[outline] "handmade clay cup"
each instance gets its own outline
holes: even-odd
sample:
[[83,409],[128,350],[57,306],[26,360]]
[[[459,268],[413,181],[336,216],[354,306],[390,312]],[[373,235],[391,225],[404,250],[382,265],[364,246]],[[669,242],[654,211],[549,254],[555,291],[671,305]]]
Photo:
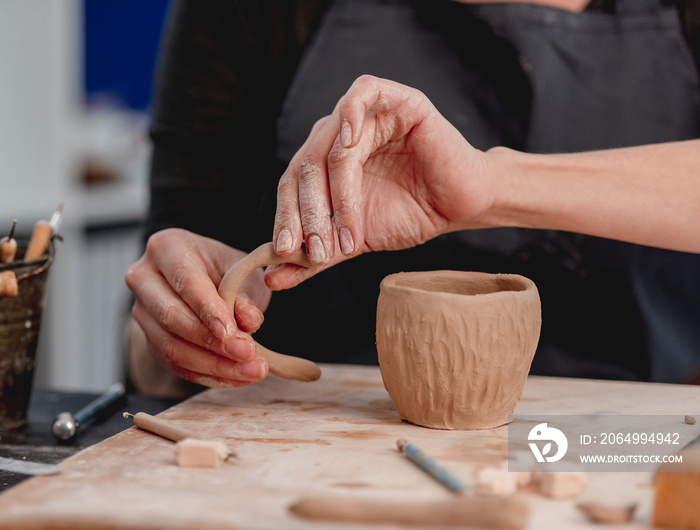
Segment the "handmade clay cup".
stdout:
[[541,323],[541,311],[538,290],[531,280],[518,275],[452,271],[395,273],[382,280],[378,303],[376,335],[380,369],[385,386],[402,419],[421,426],[440,429],[490,429],[506,424],[521,396],[539,338]]

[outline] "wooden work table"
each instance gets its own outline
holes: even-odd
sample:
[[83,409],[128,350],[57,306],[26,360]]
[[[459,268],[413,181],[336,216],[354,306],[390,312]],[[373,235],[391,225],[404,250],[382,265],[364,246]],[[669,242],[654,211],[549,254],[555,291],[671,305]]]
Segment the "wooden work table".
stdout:
[[[410,502],[445,499],[452,495],[413,465],[396,449],[396,440],[402,437],[416,444],[467,483],[479,468],[497,466],[507,459],[507,427],[486,431],[436,431],[401,422],[375,367],[323,366],[323,377],[315,383],[290,382],[271,376],[260,384],[240,389],[210,389],[170,408],[159,415],[208,438],[224,439],[239,456],[214,469],[179,468],[174,461],[174,443],[133,427],[63,460],[61,474],[32,478],[0,495],[0,528],[140,528],[204,529],[253,528],[369,528],[364,525],[335,525],[302,520],[289,513],[288,506],[305,495],[324,494]],[[682,414],[686,411],[700,411],[700,388],[687,386],[530,377],[516,414]],[[653,495],[652,473],[589,473],[588,489],[604,494],[632,496],[640,502],[633,522],[621,528],[644,528],[649,526]],[[576,508],[574,501],[555,501],[527,491],[521,494],[532,508],[528,528],[594,528]]]

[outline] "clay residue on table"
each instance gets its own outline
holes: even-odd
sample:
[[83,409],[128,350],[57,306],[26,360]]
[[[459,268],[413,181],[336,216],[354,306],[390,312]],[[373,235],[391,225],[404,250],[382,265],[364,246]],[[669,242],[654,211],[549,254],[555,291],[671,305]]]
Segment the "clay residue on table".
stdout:
[[354,489],[367,488],[372,487],[372,484],[364,482],[340,482],[336,483],[330,484],[331,487]]
[[327,445],[331,445],[329,441],[314,439],[288,438],[252,438],[236,437],[228,439],[240,442],[255,442],[271,444],[306,444]]
[[369,429],[365,430],[361,430],[353,431],[349,430],[333,431],[321,431],[321,434],[332,436],[340,438],[361,439],[370,439],[381,438],[389,436],[388,434],[382,431],[376,430]]

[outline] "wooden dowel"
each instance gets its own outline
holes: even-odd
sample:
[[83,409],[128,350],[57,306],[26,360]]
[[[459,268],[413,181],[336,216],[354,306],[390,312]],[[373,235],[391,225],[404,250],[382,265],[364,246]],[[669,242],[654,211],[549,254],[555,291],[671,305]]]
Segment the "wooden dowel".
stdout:
[[202,439],[200,435],[188,431],[179,427],[172,422],[155,417],[143,412],[140,412],[133,415],[124,412],[124,417],[133,417],[134,424],[139,428],[158,435],[175,442],[178,442],[187,438]]
[[48,221],[42,220],[36,222],[31,238],[24,257],[25,260],[32,260],[40,257],[44,255],[46,251],[46,247],[52,235],[52,228]]

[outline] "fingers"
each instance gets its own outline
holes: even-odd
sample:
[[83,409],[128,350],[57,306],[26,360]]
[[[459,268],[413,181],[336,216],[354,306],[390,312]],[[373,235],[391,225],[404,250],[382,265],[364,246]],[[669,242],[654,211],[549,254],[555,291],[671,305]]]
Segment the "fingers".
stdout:
[[400,84],[370,76],[362,76],[356,80],[337,105],[333,115],[318,121],[307,140],[294,157],[281,179],[278,189],[278,203],[273,238],[277,254],[286,255],[297,250],[303,241],[310,260],[315,265],[328,265],[334,257],[336,238],[343,256],[353,256],[363,251],[365,238],[362,214],[362,191],[364,164],[373,153],[395,138],[410,131],[416,117],[416,109],[420,110],[425,99],[420,92]]
[[[155,234],[149,238],[144,256],[128,270],[126,277],[127,285],[152,311],[156,310],[154,296],[168,307],[182,308],[170,299],[172,297],[180,298],[221,343],[236,335],[237,329],[235,322],[225,302],[217,296],[217,291],[205,262],[202,249],[198,248],[197,236],[184,230],[170,229]],[[151,282],[156,282],[157,292],[148,291]]]
[[265,275],[264,280],[267,287],[273,291],[278,291],[292,288],[321,271],[342,261],[348,258],[337,255],[334,259],[325,266],[319,267],[307,268],[293,264],[283,264],[270,266],[265,271]]
[[332,210],[327,175],[327,154],[338,135],[337,129],[330,118],[326,117],[315,124],[308,139],[295,156],[280,180],[278,187],[277,210],[273,237],[276,252],[283,256],[298,250],[303,240],[310,262],[317,265],[327,263],[334,255],[333,225],[331,219]]
[[248,275],[240,286],[236,298],[234,312],[237,324],[244,331],[248,333],[253,333],[258,330],[264,320],[263,312],[268,306],[271,299],[271,292],[266,286],[263,277],[263,270],[257,269]]
[[[179,336],[190,343],[236,360],[249,361],[254,353],[254,343],[248,333],[257,329],[262,321],[262,313],[250,302],[255,299],[264,309],[269,301],[270,293],[266,289],[260,275],[248,279],[239,305],[239,313],[244,315],[242,330],[238,327],[228,306],[219,296],[215,282],[221,279],[222,272],[235,257],[229,247],[181,230],[169,230],[155,235],[150,239],[144,256],[128,270],[126,277],[127,286],[133,291],[137,301],[165,331]],[[198,249],[197,241],[216,245],[209,249]],[[222,249],[228,249],[227,258],[220,256]]]
[[252,359],[254,346],[251,338],[246,334],[239,332],[238,338],[232,338],[224,342],[214,334],[210,328],[204,325],[200,319],[186,303],[172,289],[163,276],[154,273],[148,281],[140,282],[132,289],[135,293],[137,305],[150,315],[164,331],[181,336],[189,342],[198,346],[241,361],[247,361]]
[[133,313],[134,318],[146,335],[152,355],[162,363],[168,366],[176,373],[187,380],[207,386],[240,386],[257,382],[266,376],[268,368],[265,360],[257,354],[247,362],[238,362],[214,353],[184,340],[175,334],[167,332],[149,313],[138,301],[134,306]]
[[[327,116],[315,125],[309,138],[295,156],[280,180],[278,188],[277,209],[273,239],[277,253],[284,256],[296,251],[304,241],[307,254],[312,264],[324,266],[330,263],[335,256],[336,230],[339,235],[340,248],[344,255],[354,254],[357,249],[351,225],[359,223],[358,195],[360,182],[353,183],[352,187],[344,186],[348,178],[341,178],[339,184],[335,185],[332,177],[337,173],[344,173],[349,164],[353,164],[353,153],[340,146],[337,122]],[[351,224],[335,225],[332,217],[339,213]]]
[[343,147],[350,148],[355,146],[366,136],[363,132],[365,121],[368,114],[379,115],[386,114],[390,120],[387,130],[393,133],[399,132],[406,134],[405,124],[411,125],[415,123],[416,113],[425,112],[427,99],[421,91],[389,80],[367,75],[363,75],[357,79],[339,101],[336,107],[340,130],[340,142]]

